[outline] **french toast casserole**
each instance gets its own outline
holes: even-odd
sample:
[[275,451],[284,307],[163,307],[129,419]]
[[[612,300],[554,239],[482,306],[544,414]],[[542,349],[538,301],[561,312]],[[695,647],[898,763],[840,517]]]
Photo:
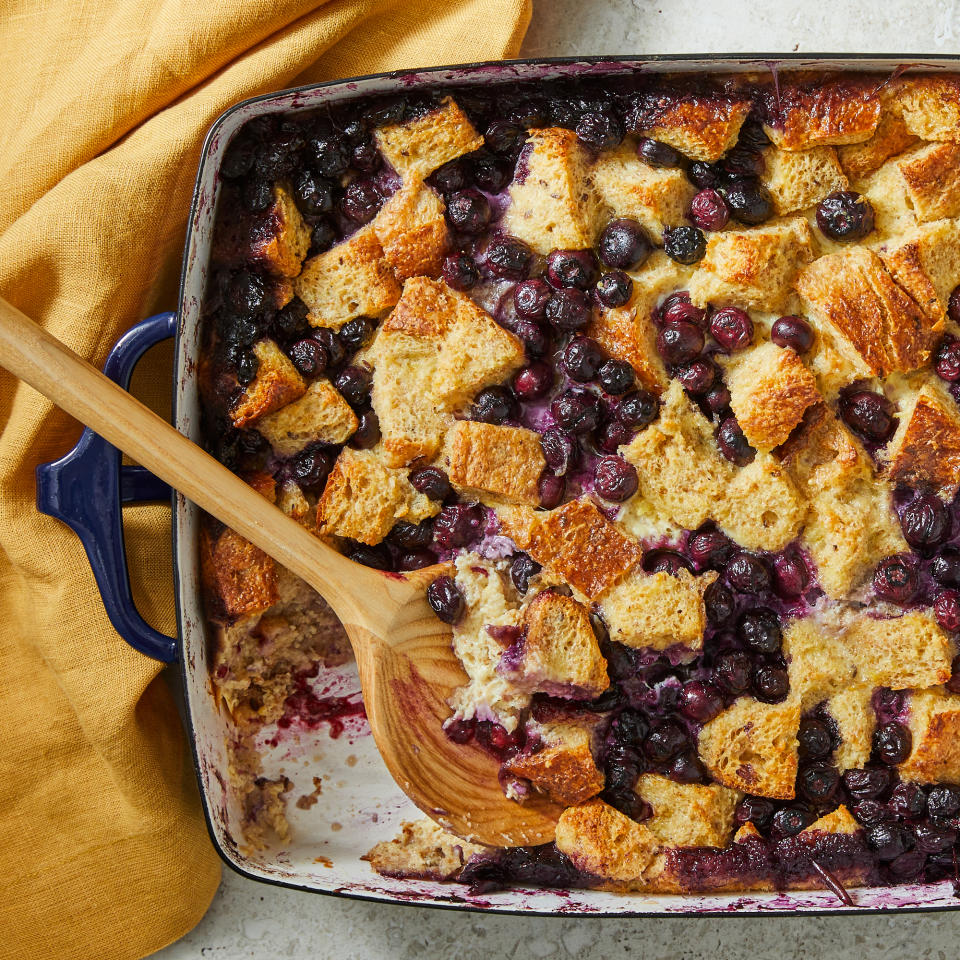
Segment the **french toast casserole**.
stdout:
[[[486,891],[517,883],[644,892],[832,888],[956,879],[960,814],[960,327],[960,77],[947,74],[637,75],[455,88],[250,119],[223,159],[199,373],[208,449],[287,514],[357,562],[393,573],[434,568],[427,594],[469,677],[450,702],[449,738],[477,741],[498,760],[502,790],[519,804],[537,790],[564,807],[554,845],[489,850],[419,820],[367,855],[382,874],[452,880]],[[252,742],[262,729],[336,726],[363,704],[317,696],[311,681],[351,655],[341,627],[313,591],[229,529],[207,521],[200,544],[215,689],[232,716],[231,771],[252,847],[287,839],[288,782],[264,777]]]

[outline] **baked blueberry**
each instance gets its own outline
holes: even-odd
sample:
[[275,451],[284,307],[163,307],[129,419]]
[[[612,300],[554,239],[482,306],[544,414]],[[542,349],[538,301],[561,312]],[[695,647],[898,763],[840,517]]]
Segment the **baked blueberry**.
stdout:
[[547,305],[553,293],[553,289],[542,279],[530,279],[517,284],[514,290],[514,305],[518,315],[528,320],[539,321],[545,319]]
[[653,248],[645,230],[635,219],[619,218],[609,222],[601,232],[598,243],[598,254],[600,259],[607,267],[615,269],[636,269],[646,261]]
[[554,369],[544,361],[534,361],[516,373],[512,384],[514,393],[522,400],[527,401],[538,399],[546,395],[552,387],[554,380]]
[[934,365],[938,376],[945,381],[952,383],[960,380],[960,341],[953,337],[946,337],[940,344],[934,354]]
[[525,594],[529,587],[530,578],[540,572],[542,566],[525,553],[520,553],[512,560],[510,568],[510,575],[511,581],[520,594]]
[[949,513],[945,504],[938,496],[931,494],[918,494],[901,510],[899,518],[904,537],[911,546],[922,551],[940,545],[950,534],[951,526]]
[[954,589],[946,589],[938,592],[934,600],[933,610],[936,621],[942,629],[952,633],[960,631],[960,592]]
[[381,434],[378,417],[374,410],[366,409],[358,414],[358,427],[350,439],[351,446],[360,449],[371,449],[381,440]]
[[453,491],[446,473],[438,467],[421,467],[410,473],[409,478],[410,483],[418,492],[422,493],[430,499],[437,501],[442,501],[450,497]]
[[809,323],[801,317],[790,315],[778,318],[771,327],[771,341],[782,348],[790,348],[799,354],[804,354],[812,347],[814,340],[814,333]]
[[651,138],[641,138],[638,144],[638,157],[653,166],[665,168],[682,166],[683,157],[677,150],[665,143]]
[[721,191],[734,218],[746,225],[758,225],[771,218],[774,211],[772,200],[766,188],[756,178],[744,178],[735,180],[721,187]]
[[551,412],[561,428],[569,433],[577,435],[589,433],[597,427],[600,417],[600,407],[598,399],[592,394],[584,391],[578,391],[568,390],[555,399],[551,405]]
[[705,394],[713,387],[717,374],[717,369],[712,361],[702,358],[697,358],[690,363],[678,368],[675,374],[676,378],[687,393],[693,396],[700,396]]
[[485,518],[483,510],[478,504],[456,503],[444,507],[435,518],[433,528],[434,540],[441,548],[453,548],[466,546],[481,536]]
[[754,325],[748,314],[744,311],[735,307],[728,307],[717,311],[710,317],[710,331],[713,338],[725,352],[730,353],[743,349],[751,344],[754,336]]
[[533,261],[533,254],[529,247],[520,240],[510,237],[497,236],[491,239],[482,250],[478,262],[492,276],[498,279],[518,281],[525,279],[528,275]]
[[655,395],[644,390],[636,390],[624,396],[616,407],[614,414],[616,418],[629,426],[637,428],[647,425],[655,420],[659,412],[660,405],[659,400]]
[[875,592],[880,599],[902,605],[910,602],[916,595],[919,585],[916,567],[912,559],[908,557],[896,555],[881,560],[875,570],[873,581]]
[[583,292],[574,288],[565,288],[554,291],[546,305],[545,310],[546,319],[556,328],[561,331],[572,331],[580,329],[587,325],[590,318],[590,309],[588,300]]
[[699,191],[695,196],[691,204],[691,219],[694,225],[704,231],[718,231],[723,229],[730,220],[730,210],[722,195],[716,189],[707,188]]
[[613,502],[621,502],[630,498],[636,491],[638,487],[638,478],[636,470],[629,462],[620,457],[614,456],[609,456],[598,459],[594,475],[594,484],[596,492],[604,499]]
[[724,572],[727,581],[733,589],[745,593],[755,595],[769,590],[771,581],[770,571],[764,560],[757,556],[741,550],[733,556],[727,565]]
[[510,390],[504,387],[496,386],[490,386],[480,391],[475,398],[471,413],[472,419],[481,422],[496,425],[502,424],[515,416],[516,408],[516,401]]
[[619,270],[613,270],[603,274],[597,283],[595,290],[595,296],[601,305],[611,309],[626,305],[630,300],[633,290],[633,281],[627,274]]
[[876,758],[889,766],[895,766],[905,761],[910,754],[912,742],[912,738],[909,729],[905,726],[896,722],[889,722],[879,727],[874,731],[872,741],[873,751]]
[[822,200],[817,207],[816,215],[817,225],[825,235],[836,242],[849,243],[864,239],[874,228],[874,211],[870,202],[856,191],[835,191]]
[[538,482],[538,494],[541,507],[545,509],[553,509],[562,503],[566,489],[566,478],[545,470]]
[[624,360],[608,359],[600,366],[597,377],[598,381],[605,392],[614,396],[619,396],[625,394],[635,386],[635,374],[632,366]]
[[370,222],[383,204],[383,197],[378,186],[373,180],[365,179],[359,179],[351,182],[347,187],[340,204],[340,209],[347,218],[358,224],[362,225]]
[[448,624],[455,625],[463,616],[465,609],[465,597],[453,578],[446,576],[442,576],[433,581],[427,589],[427,600],[439,619]]
[[688,363],[697,357],[704,348],[704,339],[703,334],[699,327],[689,321],[682,320],[676,322],[664,324],[657,333],[656,346],[658,351],[665,362],[672,365],[679,365]]
[[362,407],[369,399],[372,382],[372,373],[368,368],[355,365],[345,367],[337,376],[333,384],[352,407]]
[[706,253],[706,241],[701,229],[694,226],[682,225],[664,228],[663,235],[664,250],[670,258],[681,264],[691,265],[701,260]]
[[287,351],[290,358],[297,370],[305,377],[316,377],[326,369],[329,359],[325,350],[315,339],[307,338],[294,343]]
[[745,466],[752,462],[756,455],[756,451],[749,443],[735,417],[731,416],[722,421],[717,432],[717,444],[722,455],[729,461],[738,466]]
[[578,139],[593,149],[598,151],[612,148],[618,145],[623,139],[625,131],[622,121],[613,108],[600,108],[585,112],[576,125],[575,129]]
[[558,475],[564,475],[578,461],[579,451],[576,439],[562,429],[554,427],[547,430],[541,437],[541,447],[546,462],[551,471]]
[[885,443],[891,436],[895,428],[892,403],[882,395],[872,391],[862,389],[842,394],[839,403],[839,411],[842,419],[853,431],[865,439],[877,443]]
[[596,341],[581,336],[577,336],[572,339],[563,352],[562,361],[563,367],[570,379],[579,382],[588,382],[595,379],[601,367],[606,362],[606,356]]
[[365,346],[372,336],[374,331],[374,324],[369,318],[359,317],[347,322],[338,333],[339,339],[346,351],[353,353]]
[[490,207],[486,198],[478,189],[470,188],[453,194],[447,198],[446,215],[452,227],[459,232],[468,235],[477,235],[485,230],[490,220]]

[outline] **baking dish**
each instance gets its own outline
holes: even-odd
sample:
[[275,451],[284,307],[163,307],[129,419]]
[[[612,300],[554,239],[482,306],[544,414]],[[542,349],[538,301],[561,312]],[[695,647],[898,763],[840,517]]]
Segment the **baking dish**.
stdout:
[[[514,912],[649,915],[681,913],[787,913],[818,910],[947,909],[956,905],[952,883],[855,890],[855,907],[843,907],[830,892],[758,893],[686,896],[519,889],[471,898],[462,887],[425,881],[397,881],[375,875],[360,857],[376,842],[394,836],[401,821],[418,815],[387,775],[361,717],[348,717],[296,742],[263,734],[264,769],[267,776],[285,775],[295,783],[293,794],[310,793],[314,776],[323,777],[323,787],[314,806],[287,806],[294,840],[286,846],[253,855],[238,844],[240,812],[227,787],[227,723],[210,692],[197,551],[199,511],[177,494],[173,502],[174,571],[178,602],[178,640],[162,636],[143,622],[132,606],[122,546],[121,503],[161,497],[166,491],[140,468],[120,466],[119,453],[88,431],[71,455],[38,470],[38,506],[71,525],[83,539],[114,627],[139,651],[165,661],[180,660],[186,694],[187,719],[211,838],[227,863],[249,877],[307,889],[373,899]],[[136,361],[153,342],[176,336],[173,418],[177,428],[199,441],[199,410],[195,370],[200,341],[200,312],[219,188],[218,171],[225,148],[242,123],[261,114],[301,111],[355,97],[440,86],[505,83],[589,74],[612,77],[638,71],[657,73],[832,70],[890,72],[905,67],[957,69],[956,58],[920,58],[905,64],[897,57],[736,57],[597,58],[525,61],[438,68],[410,73],[380,75],[293,90],[246,101],[227,111],[215,122],[204,144],[188,229],[177,312],[158,315],[133,328],[116,346],[105,371],[125,386]],[[351,664],[324,672],[322,695],[357,699],[360,687]]]

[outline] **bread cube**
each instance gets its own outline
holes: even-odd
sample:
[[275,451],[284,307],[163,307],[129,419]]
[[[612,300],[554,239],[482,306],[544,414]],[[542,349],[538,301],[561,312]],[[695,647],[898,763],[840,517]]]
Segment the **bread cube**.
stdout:
[[793,284],[799,270],[814,259],[816,252],[814,237],[806,219],[795,217],[757,227],[710,233],[705,254],[689,285],[690,298],[696,305],[733,306],[777,312],[787,308]]
[[264,339],[254,343],[253,352],[258,362],[257,374],[233,403],[229,412],[232,423],[237,428],[243,428],[255,423],[262,417],[287,405],[301,397],[306,392],[306,384],[288,357],[272,339]]
[[902,77],[895,86],[895,97],[905,124],[912,133],[925,140],[938,141],[960,141],[960,84],[954,75],[944,76]]
[[856,672],[855,660],[842,642],[832,631],[807,619],[798,619],[791,622],[784,632],[782,646],[784,656],[787,662],[791,696],[800,698],[802,710],[807,711],[849,685],[853,679]]
[[647,773],[639,776],[634,791],[653,808],[653,816],[644,823],[662,843],[678,847],[725,847],[730,842],[734,824],[734,810],[742,795],[719,784],[682,784],[656,774]]
[[295,294],[309,307],[308,320],[311,325],[339,330],[345,323],[359,316],[379,317],[398,301],[401,289],[387,260],[373,224],[361,229],[329,250],[309,259],[294,282]]
[[657,168],[638,158],[635,146],[630,143],[625,143],[614,150],[602,153],[593,164],[589,176],[594,189],[613,217],[627,217],[637,220],[657,243],[662,243],[664,228],[679,225],[687,222],[691,202],[696,191],[682,170],[675,168]]
[[519,162],[517,175],[509,188],[510,203],[504,215],[503,226],[505,232],[525,242],[538,253],[546,254],[555,249],[586,249],[592,247],[599,225],[600,208],[594,188],[588,178],[589,153],[572,130],[557,127],[532,130]]
[[928,784],[941,782],[960,783],[960,698],[946,693],[941,690],[915,691],[909,696],[907,722],[912,738],[912,747],[910,755],[897,769],[902,780]]
[[960,410],[950,394],[933,376],[929,376],[918,389],[910,393],[901,404],[899,426],[883,453],[886,462],[886,473],[894,482],[914,486],[931,487],[948,501],[952,500],[960,487]]
[[643,549],[639,542],[625,535],[618,526],[607,519],[589,499],[581,497],[545,514],[533,524],[529,534],[528,552],[543,566],[548,567],[589,599],[594,600],[620,579],[642,559]]
[[368,861],[378,874],[389,877],[443,881],[455,879],[471,855],[482,853],[486,848],[446,832],[431,819],[424,817],[415,821],[402,823],[400,832],[394,839],[376,844],[362,859]]
[[569,807],[563,811],[557,824],[556,845],[558,850],[568,856],[577,868],[586,873],[615,882],[626,882],[639,879],[651,864],[660,846],[656,837],[645,825],[634,821],[600,800],[591,800],[585,803]]
[[656,120],[637,132],[640,136],[652,138],[668,144],[692,159],[713,163],[720,159],[736,142],[742,125],[751,110],[749,101],[730,98],[697,95],[685,98],[670,98],[665,108],[657,113]]
[[261,550],[227,527],[216,536],[206,527],[201,528],[200,551],[201,579],[204,587],[208,616],[218,622],[227,624],[262,613],[274,605],[278,600],[277,573],[275,562]]
[[383,540],[398,520],[407,520],[415,523],[438,512],[439,506],[414,489],[403,470],[393,469],[384,464],[373,451],[363,451],[345,447],[341,452],[329,476],[317,508],[317,526],[319,534],[346,537],[372,546]]
[[447,434],[444,460],[451,481],[458,489],[473,495],[492,494],[505,500],[539,506],[540,501],[538,483],[546,465],[538,433],[524,428],[494,425],[473,421],[462,420],[454,423]]
[[591,750],[591,733],[586,729],[575,724],[554,723],[541,726],[538,732],[545,746],[532,754],[516,756],[505,765],[506,770],[513,775],[525,778],[553,801],[564,806],[584,803],[603,789],[605,776],[596,766]]
[[608,627],[611,639],[631,647],[662,650],[679,644],[692,650],[700,650],[706,621],[703,597],[705,590],[717,578],[714,572],[695,577],[684,569],[676,577],[663,572],[648,574],[638,568],[621,581],[605,591],[599,602],[600,610]]
[[847,653],[857,665],[857,680],[873,687],[888,687],[895,690],[914,688],[920,689],[945,684],[951,675],[951,661],[956,651],[950,639],[927,612],[911,611],[899,617],[885,619],[863,616],[854,621],[842,634],[841,641]]
[[918,139],[907,126],[898,106],[883,104],[880,121],[873,135],[867,140],[861,143],[838,147],[837,151],[840,165],[847,176],[852,179],[858,179],[869,176],[878,170],[887,160],[916,144]]
[[777,123],[763,127],[772,142],[782,150],[795,151],[818,146],[854,144],[866,141],[873,135],[879,123],[881,112],[880,98],[876,95],[874,82],[867,80],[855,86],[848,78],[836,81],[818,82],[814,85],[789,82],[781,85]]
[[508,650],[497,669],[519,688],[530,693],[538,692],[575,699],[591,699],[601,694],[610,685],[604,660],[586,608],[572,598],[549,591],[542,591],[533,599],[524,612],[522,621],[525,633],[516,650]]
[[311,530],[316,530],[316,511],[312,507],[296,481],[288,480],[281,485],[276,503],[287,516]]
[[794,696],[780,704],[763,704],[749,697],[742,697],[704,726],[699,734],[698,753],[715,781],[727,787],[754,795],[778,799],[792,799],[795,794],[795,782],[798,764],[798,733],[801,713],[800,699]]
[[409,122],[384,126],[374,131],[375,138],[383,156],[404,180],[422,180],[433,171],[448,162],[483,146],[483,136],[476,131],[467,116],[452,97],[446,97],[437,108]]
[[833,763],[841,773],[849,769],[861,769],[869,761],[872,750],[872,736],[877,723],[872,701],[873,687],[864,686],[852,686],[835,693],[826,703],[827,711],[836,724],[841,740],[833,755]]
[[312,443],[321,442],[332,444],[343,444],[357,429],[358,421],[352,409],[336,389],[328,380],[320,379],[310,384],[303,396],[278,410],[261,418],[257,424],[257,429],[268,441],[277,455],[284,457],[293,456]]
[[821,257],[802,270],[797,278],[797,289],[806,302],[809,312],[818,320],[849,367],[850,379],[889,375],[893,371],[910,372],[928,361],[935,338],[934,326],[913,299],[897,285],[877,254],[863,247],[854,247],[846,251]]
[[853,835],[863,831],[862,827],[849,811],[845,805],[841,804],[834,810],[818,819],[808,827],[801,831],[801,836],[809,836],[815,834],[842,835]]
[[780,216],[812,208],[831,192],[848,189],[849,182],[838,160],[836,149],[826,146],[791,152],[774,148],[764,150],[765,173],[761,179],[771,195],[776,213]]
[[399,282],[420,275],[435,277],[440,275],[443,259],[450,245],[449,232],[444,214],[445,206],[439,195],[421,181],[411,180],[403,185],[383,206],[373,222],[374,230],[383,250],[384,257]]
[[725,364],[726,384],[731,396],[731,406],[740,426],[751,445],[760,450],[770,450],[782,444],[801,421],[806,410],[820,400],[814,376],[795,352],[767,341],[734,357]]

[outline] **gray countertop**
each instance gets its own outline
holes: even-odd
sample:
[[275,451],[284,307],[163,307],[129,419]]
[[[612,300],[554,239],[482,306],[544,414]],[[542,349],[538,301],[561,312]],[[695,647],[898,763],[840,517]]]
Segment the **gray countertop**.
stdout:
[[[239,960],[243,958],[305,960],[374,960],[430,957],[486,960],[493,957],[594,959],[627,955],[662,960],[777,960],[812,957],[836,960],[954,960],[960,938],[960,913],[824,918],[617,919],[527,918],[471,914],[351,901],[286,890],[256,883],[225,869],[222,884],[204,920],[180,941],[155,955],[160,960]],[[960,2],[951,0],[674,0],[535,0],[533,21],[521,54],[528,56],[704,52],[852,52],[949,54],[960,51]]]

